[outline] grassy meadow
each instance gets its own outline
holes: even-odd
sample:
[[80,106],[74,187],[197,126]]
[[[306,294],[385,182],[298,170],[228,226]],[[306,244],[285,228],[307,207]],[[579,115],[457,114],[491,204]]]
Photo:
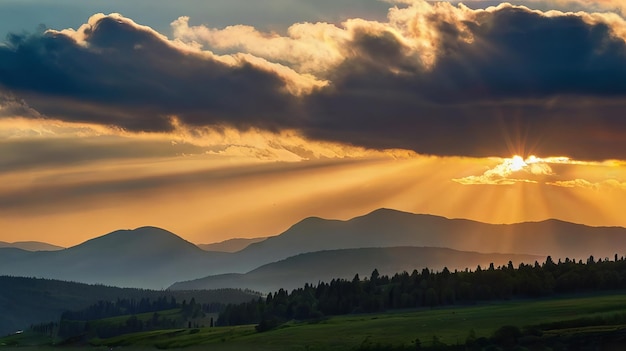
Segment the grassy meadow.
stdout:
[[[314,322],[290,322],[270,331],[257,333],[253,325],[244,326],[166,330],[129,334],[108,339],[91,340],[92,346],[83,346],[87,349],[122,347],[126,350],[148,348],[171,349],[187,348],[191,350],[199,349],[222,350],[241,350],[245,349],[264,350],[351,350],[366,344],[399,345],[410,346],[419,338],[423,346],[430,346],[434,336],[447,345],[464,344],[470,330],[474,330],[476,337],[488,337],[501,326],[510,325],[520,327],[583,319],[592,320],[599,317],[609,321],[612,316],[626,314],[626,294],[511,301],[464,307],[456,307],[403,311],[388,313],[338,316]],[[548,330],[546,334],[594,332],[626,327],[619,324],[610,326],[589,326],[559,330]],[[27,340],[29,335],[12,337]],[[17,340],[19,345],[26,345],[30,343]],[[14,347],[4,346],[5,350]],[[29,348],[20,347],[25,351]]]

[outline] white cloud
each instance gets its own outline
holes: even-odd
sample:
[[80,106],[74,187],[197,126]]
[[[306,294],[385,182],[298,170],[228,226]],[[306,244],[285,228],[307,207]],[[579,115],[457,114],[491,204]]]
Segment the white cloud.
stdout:
[[[502,159],[500,163],[486,171],[481,175],[474,175],[451,180],[464,185],[512,185],[518,183],[528,183],[543,184],[566,188],[576,188],[594,190],[626,190],[626,183],[613,178],[591,181],[580,178],[569,180],[559,179],[559,175],[553,171],[553,167],[564,165],[573,166],[581,166],[604,169],[599,174],[611,174],[610,170],[618,170],[624,167],[624,161],[612,160],[596,162],[574,160],[567,157],[551,157],[543,158],[532,156],[524,159],[518,155],[511,158]],[[598,178],[597,174],[593,177]]]
[[562,181],[549,182],[545,184],[555,186],[569,188],[578,188],[596,190],[611,189],[626,190],[626,182],[621,182],[615,179],[610,179],[599,182],[592,182],[582,179],[576,179],[572,180]]
[[[517,183],[537,183],[538,181],[532,178],[539,176],[548,176],[554,174],[548,162],[544,159],[531,156],[525,160],[520,156],[513,156],[515,157],[502,159],[501,163],[486,171],[481,176],[470,176],[452,180],[458,183],[466,185],[477,185],[481,184],[492,185],[511,185]],[[566,158],[558,158],[561,160]]]

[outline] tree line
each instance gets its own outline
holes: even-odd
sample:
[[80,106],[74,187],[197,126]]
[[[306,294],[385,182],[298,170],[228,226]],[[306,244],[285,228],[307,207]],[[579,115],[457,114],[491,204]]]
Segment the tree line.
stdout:
[[138,300],[133,298],[127,299],[123,298],[119,298],[115,301],[105,301],[101,300],[91,305],[84,309],[72,311],[66,311],[62,313],[61,320],[94,320],[119,316],[159,311],[172,309],[180,307],[173,296],[169,298],[163,296],[155,300],[151,300],[145,297]]
[[381,274],[375,269],[370,276],[362,279],[357,274],[352,280],[336,279],[329,282],[320,282],[316,285],[309,284],[289,292],[283,289],[246,303],[228,305],[220,314],[217,323],[223,325],[257,324],[257,331],[270,330],[285,321],[315,319],[336,315],[379,312],[386,310],[472,304],[483,301],[541,297],[559,293],[570,293],[622,289],[626,288],[626,260],[615,255],[614,260],[605,259],[597,260],[591,255],[586,261],[566,259],[555,263],[549,255],[544,263],[520,264],[516,267],[510,262],[504,266],[496,267],[492,264],[485,268],[479,266],[474,270],[450,271],[446,268],[436,273],[426,267],[420,271],[398,273],[390,277]]
[[[198,290],[193,291],[171,290],[150,290],[131,288],[123,288],[38,278],[24,277],[0,276],[0,335],[5,335],[34,324],[53,321],[58,324],[62,311],[76,311],[101,301],[115,301],[119,298],[126,299],[135,299],[138,303],[143,298],[148,298],[154,301],[165,295],[173,297],[179,302],[185,300],[189,301],[194,297],[196,302],[204,304],[218,303],[222,304],[246,302],[261,295],[250,290],[232,289]],[[211,312],[219,312],[214,308]]]
[[[80,310],[62,312],[58,335],[62,338],[68,338],[83,336],[106,338],[133,332],[186,327],[189,320],[205,317],[205,313],[216,313],[224,309],[225,305],[220,303],[208,303],[200,304],[192,297],[188,303],[185,299],[180,303],[173,297],[162,296],[155,300],[147,298],[135,299],[127,299],[119,298],[115,301],[100,301]],[[125,320],[107,323],[101,320],[119,316],[129,316]],[[179,313],[171,314],[163,314],[163,311],[173,310],[177,309]],[[153,314],[148,318],[140,318],[136,315],[151,313]],[[43,327],[39,325],[31,329],[37,331]]]

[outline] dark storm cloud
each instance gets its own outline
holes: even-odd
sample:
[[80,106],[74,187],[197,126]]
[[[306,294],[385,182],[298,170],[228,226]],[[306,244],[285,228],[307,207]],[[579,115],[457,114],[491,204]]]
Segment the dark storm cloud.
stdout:
[[606,23],[588,24],[581,17],[572,15],[549,17],[520,8],[503,7],[495,11],[479,13],[476,20],[450,24],[443,16],[431,15],[430,25],[441,39],[436,48],[436,61],[432,69],[426,69],[401,42],[398,38],[385,32],[356,35],[352,44],[356,54],[344,62],[332,76],[333,88],[311,96],[311,110],[315,116],[313,128],[307,130],[312,137],[341,140],[377,148],[402,147],[425,153],[452,155],[509,155],[513,152],[537,152],[554,155],[568,155],[586,159],[626,157],[626,46],[623,38],[617,38]]
[[169,115],[177,115],[188,124],[207,124],[225,121],[238,126],[248,126],[274,115],[284,115],[290,104],[282,90],[284,83],[275,75],[246,63],[232,67],[214,59],[184,52],[174,47],[151,31],[135,26],[132,22],[114,17],[103,17],[85,31],[85,46],[60,32],[28,36],[10,35],[6,47],[0,47],[0,84],[12,92],[25,98],[30,106],[48,116],[67,120],[92,122],[115,125],[131,130],[150,131],[163,131],[171,128]]
[[16,97],[9,94],[3,94],[0,90],[0,118],[5,117],[19,116],[30,117],[39,117],[39,113],[31,108],[22,100],[16,98]]
[[[340,44],[345,59],[322,74],[329,84],[300,96],[287,93],[288,80],[271,69],[247,63],[231,66],[209,55],[187,52],[149,30],[124,19],[104,16],[87,31],[84,45],[60,33],[37,36],[11,36],[5,46],[0,48],[0,84],[46,116],[115,125],[131,130],[160,131],[172,129],[168,116],[175,115],[184,123],[191,125],[224,124],[242,128],[253,126],[271,130],[294,128],[313,138],[345,142],[372,148],[406,148],[428,154],[484,156],[534,152],[544,155],[563,155],[586,159],[626,158],[626,44],[616,31],[625,22],[579,14],[545,14],[505,5],[486,11],[477,11],[441,4],[418,21],[424,28],[405,27],[420,33],[403,37],[391,22],[374,26],[369,22],[342,29],[349,33],[349,39]],[[424,49],[406,43],[431,40],[431,63]],[[465,13],[455,17],[454,11]]]

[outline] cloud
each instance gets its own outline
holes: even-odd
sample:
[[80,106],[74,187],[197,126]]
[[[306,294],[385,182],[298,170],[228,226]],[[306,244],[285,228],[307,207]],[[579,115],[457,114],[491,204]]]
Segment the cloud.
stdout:
[[289,123],[284,119],[294,102],[291,94],[286,91],[288,85],[278,73],[251,63],[241,57],[220,58],[209,53],[196,52],[183,46],[177,46],[158,33],[119,15],[95,15],[78,30],[50,31],[43,35],[24,36],[10,35],[7,46],[0,48],[1,85],[23,98],[35,109],[47,116],[65,120],[115,125],[128,130],[147,131],[164,131],[172,129],[172,119],[176,117],[192,125],[201,125],[226,122],[244,128],[258,123],[269,129],[282,119],[281,127]]
[[212,50],[218,50],[228,53],[234,53],[243,52],[275,62],[283,63],[301,72],[307,72],[317,74],[322,74],[326,71],[333,68],[344,59],[341,48],[342,44],[349,41],[348,32],[332,24],[326,23],[297,23],[288,28],[286,37],[275,33],[264,33],[251,26],[243,25],[237,25],[229,26],[223,29],[210,28],[205,26],[189,26],[189,16],[182,16],[172,23],[173,34],[176,38],[188,43],[196,43],[199,47],[208,46]]
[[40,114],[36,111],[28,106],[24,100],[18,99],[14,96],[10,94],[2,94],[0,91],[0,118],[14,117],[17,116],[40,117]]
[[529,0],[533,3],[542,3],[559,6],[570,11],[581,11],[604,12],[617,12],[623,15],[626,15],[626,6],[622,0],[554,0],[550,1],[542,0]]
[[415,0],[390,8],[386,22],[351,18],[340,24],[316,23],[293,24],[285,34],[262,32],[252,27],[236,25],[222,29],[189,25],[189,18],[183,16],[172,24],[175,38],[170,39],[121,15],[95,15],[78,30],[49,31],[42,35],[11,35],[0,49],[0,86],[45,116],[62,120],[115,126],[129,131],[171,132],[179,125],[195,127],[231,127],[244,131],[252,128],[271,132],[296,131],[307,138],[349,144],[372,149],[401,148],[434,155],[499,156],[538,154],[563,155],[585,160],[626,159],[626,64],[626,21],[615,13],[586,13],[544,12],[507,4],[481,9]]
[[110,169],[112,164],[118,163],[122,164],[131,163],[157,168],[160,162],[168,162],[177,158],[188,159],[186,163],[194,168],[204,168],[224,164],[253,164],[261,162],[292,162],[310,160],[341,159],[404,159],[416,157],[415,153],[405,150],[372,150],[335,143],[310,141],[294,131],[284,131],[273,133],[257,129],[240,130],[232,128],[189,127],[185,125],[175,125],[173,131],[165,133],[140,133],[82,123],[73,123],[47,119],[15,118],[0,119],[0,155],[0,174],[20,174],[24,171],[52,170],[57,172],[74,171],[81,167]]
[[626,190],[626,182],[621,182],[615,179],[611,179],[599,182],[592,182],[582,179],[573,179],[575,180],[560,181],[550,182],[545,184],[561,187],[570,188],[578,188],[596,190],[611,189],[622,190]]
[[[494,167],[489,169],[479,176],[468,176],[463,178],[451,179],[456,182],[465,185],[510,185],[518,183],[537,183],[538,181],[532,178],[554,175],[553,171],[549,164],[553,162],[532,156],[525,160],[519,156],[503,159],[499,164]],[[558,163],[564,162],[567,158],[555,158]],[[512,177],[514,175],[517,177]]]
[[[507,2],[515,5],[528,6],[546,11],[551,10],[557,10],[571,12],[577,12],[581,11],[590,12],[617,13],[621,14],[622,16],[626,14],[626,7],[622,0],[512,0]],[[453,4],[462,3],[472,8],[485,8],[491,6],[497,6],[504,1],[498,0],[467,0],[463,1],[455,0],[446,0]],[[386,0],[391,3],[406,4],[414,3],[414,0]]]
[[[489,168],[481,175],[472,175],[460,178],[452,178],[454,182],[465,185],[510,185],[521,183],[543,184],[567,188],[578,188],[598,190],[606,190],[617,189],[626,190],[626,183],[611,177],[623,177],[624,161],[613,161],[594,162],[574,160],[567,157],[553,157],[543,158],[531,156],[525,159],[519,156],[499,160],[498,164]],[[577,174],[594,180],[579,178],[572,180],[567,178],[573,174]],[[557,167],[562,173],[556,171]]]
[[61,138],[47,139],[49,138],[0,141],[0,154],[5,155],[0,161],[0,172],[17,172],[30,169],[40,169],[50,167],[63,167],[113,160],[120,162],[126,160],[143,159],[144,163],[147,159],[153,159],[178,156],[186,154],[203,154],[206,150],[194,145],[173,143],[162,141],[146,141],[109,137],[84,137],[71,139]]
[[[570,14],[543,14],[523,8],[504,5],[485,11],[474,11],[441,3],[433,6],[429,16],[420,16],[399,10],[391,14],[403,37],[391,31],[361,32],[352,42],[355,55],[345,60],[335,73],[332,90],[322,90],[312,98],[314,114],[318,117],[319,128],[311,129],[311,136],[337,138],[342,135],[350,142],[380,147],[395,145],[433,154],[486,156],[536,152],[547,154],[568,155],[583,159],[624,158],[626,123],[619,111],[625,108],[623,96],[626,92],[626,85],[612,77],[626,78],[626,48],[623,38],[616,38],[610,26],[601,23],[590,24],[582,17]],[[430,43],[433,51],[420,61],[411,47],[404,44],[406,40]],[[424,5],[410,10],[422,14]]]

